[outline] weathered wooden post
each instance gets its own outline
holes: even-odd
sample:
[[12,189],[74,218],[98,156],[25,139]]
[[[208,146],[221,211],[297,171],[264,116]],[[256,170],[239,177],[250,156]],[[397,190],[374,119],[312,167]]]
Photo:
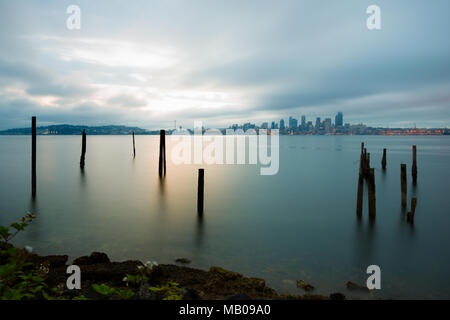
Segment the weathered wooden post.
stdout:
[[36,197],[36,183],[37,179],[36,178],[36,136],[37,132],[36,127],[36,118],[34,115],[32,118],[32,197]]
[[85,165],[85,161],[86,147],[86,134],[85,129],[83,129],[82,136],[82,148],[80,162],[80,168],[83,169],[84,169]]
[[403,208],[406,208],[407,204],[407,185],[406,164],[401,164],[401,204]]
[[413,184],[415,185],[417,182],[417,170],[416,153],[416,145],[413,145],[412,147],[413,157],[412,172]]
[[365,166],[365,171],[364,169],[365,174],[365,178],[368,179],[369,179],[370,171],[370,153],[366,153]]
[[386,148],[383,149],[382,164],[382,169],[385,170],[386,170]]
[[161,178],[163,174],[166,175],[166,163],[165,136],[165,130],[160,130],[160,144],[159,163],[159,175]]
[[135,145],[135,134],[133,130],[132,134],[133,144],[133,156],[134,158],[136,154]]
[[361,154],[365,153],[364,152],[364,142],[362,142],[361,145]]
[[198,174],[198,197],[197,201],[198,207],[198,212],[199,214],[203,214],[204,202],[204,169],[199,169]]
[[369,218],[374,219],[376,216],[376,202],[375,187],[375,183],[374,168],[370,168],[369,170],[368,185],[368,194],[369,214]]
[[412,198],[411,201],[411,211],[407,213],[407,222],[412,223],[414,222],[414,218],[417,201],[417,198]]
[[360,164],[358,182],[357,201],[357,216],[360,217],[362,216],[363,204],[363,190],[364,186],[363,167],[364,163],[363,159],[364,157],[363,153],[361,153],[360,158]]

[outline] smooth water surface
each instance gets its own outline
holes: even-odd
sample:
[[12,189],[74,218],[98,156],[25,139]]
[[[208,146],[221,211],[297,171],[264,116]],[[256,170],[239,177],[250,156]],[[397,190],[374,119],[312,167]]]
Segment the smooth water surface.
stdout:
[[[276,176],[260,176],[258,165],[205,165],[205,212],[202,219],[196,213],[197,165],[174,165],[169,158],[173,142],[167,137],[168,157],[166,178],[161,181],[158,176],[159,136],[136,136],[137,157],[133,160],[131,136],[89,136],[84,173],[79,168],[81,136],[38,136],[38,183],[36,201],[31,200],[31,138],[27,136],[0,136],[0,225],[6,225],[30,211],[37,213],[37,218],[29,228],[13,241],[18,246],[31,245],[39,254],[69,254],[71,259],[95,251],[107,252],[112,260],[151,259],[163,263],[173,263],[176,258],[185,257],[192,260],[191,266],[205,269],[217,265],[251,276],[266,278],[268,284],[280,292],[304,293],[294,285],[297,279],[306,280],[316,287],[316,293],[344,292],[348,297],[421,298],[450,298],[450,279],[448,272],[450,261],[450,199],[449,195],[450,167],[450,137],[314,136],[280,136],[280,169]],[[362,140],[371,154],[371,164],[375,168],[377,215],[373,224],[368,219],[366,194],[364,200],[365,214],[360,221],[355,214],[360,147]],[[348,280],[363,284],[367,281],[366,268],[372,264],[380,265],[382,272],[382,290],[370,295],[359,295],[346,290],[344,283]],[[418,199],[414,226],[408,224],[400,202],[400,165],[403,161],[408,167],[408,206],[412,195]],[[418,147],[418,183],[415,188],[411,182],[411,147],[414,143]],[[383,173],[380,163],[383,148],[387,148],[387,170]]]

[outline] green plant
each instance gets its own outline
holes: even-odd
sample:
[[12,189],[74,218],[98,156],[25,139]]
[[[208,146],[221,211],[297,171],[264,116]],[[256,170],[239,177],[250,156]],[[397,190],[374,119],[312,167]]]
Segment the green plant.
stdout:
[[136,285],[147,282],[152,269],[158,265],[156,261],[148,261],[143,265],[138,266],[138,273],[134,275],[130,274],[126,274],[126,275],[123,280],[127,285],[128,286],[129,284]]
[[[48,286],[45,282],[47,276],[48,270],[47,266],[42,265],[38,268],[28,261],[29,253],[27,250],[14,248],[8,242],[22,231],[32,222],[35,217],[34,213],[28,213],[17,222],[13,223],[8,227],[0,226],[0,259],[1,263],[0,268],[0,300],[44,299],[50,300],[55,299],[47,293],[49,290]],[[60,296],[63,293],[58,291],[56,287],[50,290]]]
[[182,298],[182,289],[180,288],[178,283],[169,281],[165,284],[161,286],[157,287],[149,287],[149,290],[158,295],[164,298],[162,299],[164,300],[181,300]]
[[19,232],[24,230],[33,220],[36,216],[32,213],[28,213],[23,217],[19,219],[19,222],[12,223],[9,227],[0,226],[0,241],[4,243],[4,244],[8,244],[10,240],[16,236]]
[[119,296],[121,299],[126,300],[131,299],[135,294],[132,290],[128,289],[117,289],[116,292]]
[[27,252],[22,249],[10,248],[6,250],[2,250],[2,255],[8,255],[8,260],[6,264],[0,265],[0,300],[17,300],[26,299],[45,298],[48,287],[45,281],[45,274],[39,270],[35,269],[32,264],[26,261],[27,257]]
[[99,284],[101,285],[96,284],[92,284],[92,288],[98,293],[102,295],[107,296],[112,294],[115,293],[115,289],[106,285],[107,284]]
[[132,290],[128,289],[124,289],[109,287],[108,285],[104,284],[92,284],[92,288],[98,293],[104,296],[110,296],[116,294],[120,299],[127,300],[133,297],[135,293]]

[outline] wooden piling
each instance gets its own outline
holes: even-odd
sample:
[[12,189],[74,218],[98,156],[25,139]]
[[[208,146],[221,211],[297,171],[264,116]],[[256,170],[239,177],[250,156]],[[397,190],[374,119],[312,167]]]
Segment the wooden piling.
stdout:
[[84,169],[85,165],[85,161],[86,147],[86,133],[84,129],[83,128],[82,137],[82,148],[80,162],[80,168],[83,169]]
[[386,148],[383,149],[382,163],[381,163],[382,165],[382,169],[385,170],[386,170]]
[[364,142],[362,142],[361,145],[361,154],[365,153],[364,152]]
[[160,130],[160,144],[159,163],[159,176],[161,177],[166,175],[166,159],[165,140],[165,130]]
[[364,186],[363,167],[363,157],[364,157],[363,153],[361,153],[360,158],[360,165],[358,181],[357,201],[357,216],[360,217],[362,216],[363,204],[363,194]]
[[136,155],[135,142],[135,134],[133,130],[132,134],[133,144],[133,157],[137,156]]
[[374,168],[370,168],[369,170],[368,179],[368,196],[369,214],[369,218],[374,219],[376,215],[376,202],[375,187],[375,183]]
[[198,212],[199,214],[203,214],[204,202],[204,169],[199,169],[198,174],[198,197],[197,201],[198,207]]
[[415,185],[417,182],[417,168],[416,149],[416,145],[413,145],[412,148],[413,157],[412,172],[413,184]]
[[37,183],[36,174],[36,136],[37,132],[36,127],[36,118],[34,115],[32,118],[32,196],[35,197],[36,195],[36,181]]
[[414,222],[414,218],[417,201],[417,198],[412,198],[411,201],[411,211],[407,213],[407,222],[412,223]]
[[406,164],[401,164],[401,204],[403,208],[406,208],[407,204],[407,185]]

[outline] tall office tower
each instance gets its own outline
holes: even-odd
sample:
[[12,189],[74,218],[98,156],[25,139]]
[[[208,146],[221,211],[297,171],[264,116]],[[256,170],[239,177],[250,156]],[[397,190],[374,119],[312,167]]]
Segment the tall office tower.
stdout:
[[321,121],[320,117],[318,117],[317,116],[316,121],[315,129],[318,130],[320,129]]
[[271,129],[275,129],[276,124],[275,123],[273,120],[271,124]]
[[326,118],[324,122],[325,131],[326,133],[330,133],[331,132],[332,124],[332,119],[330,118]]
[[284,130],[285,128],[285,123],[283,119],[281,119],[280,122],[280,130]]
[[262,122],[261,128],[264,129],[268,129],[268,124],[269,123],[265,122],[263,124]]
[[336,128],[344,126],[343,125],[343,114],[342,112],[338,112],[336,116],[335,117],[335,126]]
[[306,126],[306,119],[305,115],[302,115],[301,118],[301,126],[302,130],[305,130]]
[[298,128],[298,120],[294,118],[293,117],[292,122],[291,129],[295,130],[296,132]]

